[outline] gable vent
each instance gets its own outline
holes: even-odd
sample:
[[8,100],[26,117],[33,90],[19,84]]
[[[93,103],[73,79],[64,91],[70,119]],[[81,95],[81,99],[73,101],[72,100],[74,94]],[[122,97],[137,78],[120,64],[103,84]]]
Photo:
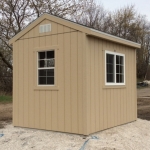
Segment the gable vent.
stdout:
[[51,30],[51,24],[43,24],[45,25],[40,25],[39,28],[39,33],[41,33],[50,32]]

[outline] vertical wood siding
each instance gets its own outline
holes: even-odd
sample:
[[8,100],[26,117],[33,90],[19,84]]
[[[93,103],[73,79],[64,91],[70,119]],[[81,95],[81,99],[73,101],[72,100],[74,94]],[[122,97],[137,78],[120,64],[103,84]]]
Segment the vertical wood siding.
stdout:
[[[48,20],[45,20],[35,27],[14,43],[14,50],[13,54],[14,62],[14,89],[13,93],[14,97],[14,101],[13,122],[14,126],[17,126],[34,128],[50,130],[83,134],[83,91],[83,57],[83,43],[83,33],[74,30],[65,26],[52,22]],[[35,80],[34,80],[37,67],[34,64],[35,51],[34,50],[36,47],[41,48],[51,46],[56,46],[56,45],[60,48],[57,52],[57,76],[54,77],[58,79],[57,80],[58,90],[34,90]],[[39,25],[47,23],[52,23],[52,32],[39,34]]]
[[[135,50],[129,47],[117,44],[107,41],[92,37],[87,37],[87,45],[88,43],[87,50],[87,79],[87,95],[88,99],[87,100],[88,104],[87,108],[88,116],[88,120],[87,122],[91,125],[87,127],[87,131],[88,134],[102,130],[119,125],[136,120],[137,116],[136,89],[136,59]],[[105,86],[105,50],[112,51],[116,51],[116,52],[125,54],[125,74],[126,84],[124,87],[118,86],[109,88]]]

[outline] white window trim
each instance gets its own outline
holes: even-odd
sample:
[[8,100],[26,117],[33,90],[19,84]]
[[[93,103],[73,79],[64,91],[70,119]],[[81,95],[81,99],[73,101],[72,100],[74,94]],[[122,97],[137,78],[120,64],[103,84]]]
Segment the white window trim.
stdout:
[[[125,80],[126,76],[125,78],[126,75],[125,70],[125,54],[123,54],[119,53],[106,50],[105,51],[105,85],[115,85],[113,86],[118,85],[125,85],[126,81]],[[107,71],[106,58],[106,54],[113,54],[115,56],[114,59],[115,63],[114,67],[115,77],[115,82],[113,83],[107,83]],[[124,60],[123,58],[124,62],[123,60],[124,66],[124,82],[122,83],[116,83],[116,55],[123,56]]]
[[[38,54],[40,52],[53,51],[54,51],[54,56],[56,56],[55,53],[55,49],[50,49],[52,50],[38,51],[37,52],[37,86],[40,87],[40,86],[43,87],[51,87],[56,86],[55,83],[56,79],[55,81],[55,67],[57,66],[53,67],[49,67],[39,68],[38,65],[39,65],[38,62],[39,61]],[[42,70],[47,69],[54,69],[54,84],[52,85],[45,85],[47,84],[44,85],[40,85],[39,82],[39,78],[38,71],[40,70],[44,69]],[[54,59],[55,61],[55,58]],[[55,62],[55,64],[56,64],[56,63]]]

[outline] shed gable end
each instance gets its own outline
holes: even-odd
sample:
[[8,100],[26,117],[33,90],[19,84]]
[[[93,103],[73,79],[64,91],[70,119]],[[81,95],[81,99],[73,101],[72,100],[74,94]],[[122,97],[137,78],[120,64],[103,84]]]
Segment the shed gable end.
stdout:
[[[32,38],[44,36],[54,35],[59,34],[71,32],[75,32],[78,31],[74,29],[60,24],[47,19],[45,19],[42,21],[26,33],[21,37],[17,40],[20,40],[30,38]],[[47,32],[40,33],[40,26],[43,25],[49,25],[50,23],[51,29],[51,30]]]

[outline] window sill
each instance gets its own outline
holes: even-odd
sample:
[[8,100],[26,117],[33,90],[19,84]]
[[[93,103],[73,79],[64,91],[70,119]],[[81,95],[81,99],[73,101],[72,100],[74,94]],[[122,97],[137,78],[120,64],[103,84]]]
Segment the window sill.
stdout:
[[34,90],[37,91],[41,90],[42,91],[58,91],[59,89],[59,87],[57,86],[38,86],[34,87]]
[[103,88],[104,89],[110,88],[113,89],[122,88],[126,88],[126,85],[104,85]]

